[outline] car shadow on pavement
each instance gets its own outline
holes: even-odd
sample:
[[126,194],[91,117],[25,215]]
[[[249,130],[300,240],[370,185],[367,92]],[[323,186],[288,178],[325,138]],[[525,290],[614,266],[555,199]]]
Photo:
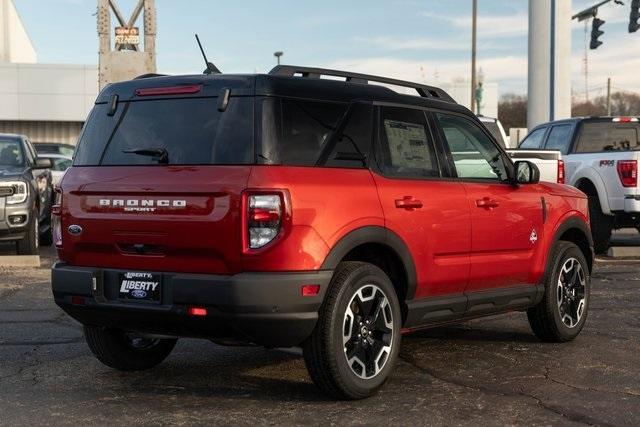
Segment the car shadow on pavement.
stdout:
[[184,351],[179,351],[157,367],[148,371],[136,372],[120,372],[100,367],[95,379],[102,385],[120,393],[131,393],[152,398],[159,395],[167,397],[174,396],[178,398],[223,398],[277,401],[319,402],[331,400],[315,387],[309,378],[301,356],[278,350],[269,350],[255,347],[249,348],[223,347],[203,342],[190,341],[183,347],[198,347],[195,353],[193,348]]

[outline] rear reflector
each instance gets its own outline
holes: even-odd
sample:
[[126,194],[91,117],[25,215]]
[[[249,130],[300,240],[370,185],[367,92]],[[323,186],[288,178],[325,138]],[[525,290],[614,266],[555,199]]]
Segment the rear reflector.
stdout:
[[182,94],[193,94],[201,92],[202,86],[200,85],[186,85],[184,86],[177,86],[167,87],[151,88],[137,89],[135,92],[136,96],[144,97],[145,96],[177,95]]
[[191,316],[207,316],[207,310],[206,308],[198,307],[189,307],[188,310],[188,315]]
[[71,303],[74,305],[85,305],[86,303],[85,298],[80,296],[72,296],[71,299]]
[[558,160],[557,169],[557,183],[562,184],[566,183],[565,182],[565,164],[563,160]]
[[637,187],[638,169],[637,160],[623,160],[617,162],[617,169],[619,177],[623,187]]
[[313,285],[302,285],[301,290],[302,296],[317,296],[320,290],[320,285],[315,284]]

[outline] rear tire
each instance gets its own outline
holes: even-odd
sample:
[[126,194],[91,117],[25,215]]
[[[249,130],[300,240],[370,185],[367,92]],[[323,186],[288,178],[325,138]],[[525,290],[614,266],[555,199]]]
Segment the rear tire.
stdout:
[[372,395],[382,386],[392,371],[398,356],[400,344],[401,312],[395,289],[387,275],[376,266],[361,262],[342,262],[337,268],[320,310],[317,324],[311,336],[302,346],[306,366],[313,381],[322,391],[337,399],[361,399]]
[[527,311],[528,319],[532,330],[539,339],[546,342],[564,342],[572,340],[579,334],[583,327],[587,317],[590,297],[590,281],[589,268],[583,253],[575,244],[565,241],[559,241],[554,245],[550,258],[552,264],[544,279],[545,292],[541,302]]
[[603,214],[598,195],[590,195],[588,198],[589,212],[591,224],[591,228],[594,244],[594,250],[596,254],[601,255],[606,254],[609,249],[614,220],[614,216]]
[[84,325],[84,331],[85,339],[89,347],[98,360],[107,366],[122,371],[136,371],[145,370],[155,367],[167,358],[176,344],[177,339],[149,339],[126,331],[89,326]]
[[39,248],[39,224],[37,214],[37,212],[33,212],[31,215],[31,220],[27,228],[26,235],[20,240],[16,242],[17,255],[37,255]]

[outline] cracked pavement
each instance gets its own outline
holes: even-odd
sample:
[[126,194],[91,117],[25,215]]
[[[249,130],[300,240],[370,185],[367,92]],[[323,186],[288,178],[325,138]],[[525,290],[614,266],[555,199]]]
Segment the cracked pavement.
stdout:
[[44,248],[43,269],[0,269],[0,425],[142,424],[276,424],[493,425],[516,424],[553,425],[640,425],[640,294],[640,261],[598,260],[593,278],[591,308],[585,329],[575,342],[564,344],[542,344],[531,333],[524,313],[516,313],[429,330],[404,337],[398,366],[380,394],[360,402],[336,402],[326,399],[310,382],[299,352],[245,347],[221,347],[202,340],[181,339],[170,357],[161,365],[147,372],[121,373],[103,366],[92,356],[83,339],[80,326],[54,306],[48,284],[52,251]]

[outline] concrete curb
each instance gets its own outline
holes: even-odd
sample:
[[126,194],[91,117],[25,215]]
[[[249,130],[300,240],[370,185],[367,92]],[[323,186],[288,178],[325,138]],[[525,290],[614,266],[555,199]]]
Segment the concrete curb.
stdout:
[[616,246],[614,247],[610,247],[607,254],[608,257],[619,258],[627,258],[632,257],[636,258],[640,257],[640,246]]
[[21,256],[8,255],[4,256],[0,256],[0,267],[40,267],[41,264],[39,255],[27,255]]

